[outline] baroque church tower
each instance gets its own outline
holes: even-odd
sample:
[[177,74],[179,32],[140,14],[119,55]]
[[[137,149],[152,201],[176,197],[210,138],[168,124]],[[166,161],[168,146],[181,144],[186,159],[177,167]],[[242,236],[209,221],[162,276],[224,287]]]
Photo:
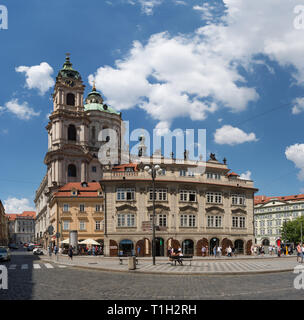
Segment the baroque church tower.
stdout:
[[98,139],[100,130],[109,128],[114,129],[120,139],[121,118],[121,114],[104,104],[101,95],[96,89],[94,84],[93,90],[89,94],[84,105],[84,91],[85,87],[78,71],[73,69],[69,54],[67,54],[65,63],[57,76],[53,96],[53,111],[49,118],[49,122],[46,128],[48,132],[48,149],[44,161],[47,166],[47,173],[48,187],[50,191],[55,190],[59,187],[69,182],[84,182],[99,181],[102,176],[102,164],[97,160],[98,151],[102,143],[108,142],[109,137],[104,137],[101,141]]

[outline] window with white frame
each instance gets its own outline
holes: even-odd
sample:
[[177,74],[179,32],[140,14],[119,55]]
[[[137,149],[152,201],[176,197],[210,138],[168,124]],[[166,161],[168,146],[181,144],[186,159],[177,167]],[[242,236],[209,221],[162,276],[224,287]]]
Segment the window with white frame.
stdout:
[[85,210],[85,205],[84,204],[80,204],[80,212],[84,212]]
[[232,219],[232,227],[235,228],[245,228],[245,217],[241,217],[233,216]]
[[101,210],[101,205],[97,204],[96,203],[95,210],[96,212],[100,212]]
[[79,229],[82,231],[86,229],[86,225],[85,221],[81,220],[80,219],[79,225]]
[[196,202],[196,191],[194,190],[180,190],[180,201],[187,202]]
[[239,194],[232,194],[231,197],[232,201],[232,205],[244,205],[245,203],[245,195]]
[[[155,189],[154,199],[157,201],[167,201],[167,189],[163,189],[157,188],[159,189]],[[153,189],[150,189],[149,192],[149,200],[152,201],[153,199]]]
[[207,219],[207,226],[209,227],[213,227],[217,228],[218,227],[222,227],[222,216],[215,216],[211,215],[213,216],[208,216]]
[[217,173],[207,172],[207,179],[214,179],[219,180],[221,179],[221,175]]
[[135,214],[118,214],[117,217],[117,226],[120,227],[135,227]]
[[187,174],[187,170],[180,170],[180,176],[186,176]]
[[68,221],[63,221],[63,230],[69,230],[70,228],[70,222]]
[[69,210],[69,204],[64,204],[63,207],[63,212],[68,212]]
[[135,198],[135,189],[133,188],[118,188],[116,192],[117,196],[117,200],[124,200],[122,201],[128,200],[126,201],[134,200]]
[[97,220],[95,222],[95,230],[99,231],[100,229],[101,231],[101,221]]
[[191,214],[182,214],[180,217],[180,226],[183,227],[195,227],[196,225],[196,216]]
[[[155,217],[155,224],[161,227],[167,227],[167,214],[157,214]],[[150,221],[153,222],[153,214],[150,214]]]
[[206,196],[207,203],[218,203],[216,204],[222,203],[222,193],[218,192],[208,192],[207,191]]

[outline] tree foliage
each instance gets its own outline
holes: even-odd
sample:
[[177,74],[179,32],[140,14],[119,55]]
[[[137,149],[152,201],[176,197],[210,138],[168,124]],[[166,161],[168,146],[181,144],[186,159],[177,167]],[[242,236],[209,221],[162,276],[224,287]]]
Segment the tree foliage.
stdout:
[[294,220],[290,221],[284,223],[282,229],[282,240],[288,242],[292,242],[296,244],[301,242],[301,225],[302,223],[303,234],[304,232],[304,216],[301,216]]

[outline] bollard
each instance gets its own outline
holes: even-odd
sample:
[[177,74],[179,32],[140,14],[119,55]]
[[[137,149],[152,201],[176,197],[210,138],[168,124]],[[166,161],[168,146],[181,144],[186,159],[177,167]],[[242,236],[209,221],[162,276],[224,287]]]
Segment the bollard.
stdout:
[[130,257],[129,256],[128,263],[128,269],[131,270],[135,270],[136,268],[136,257],[134,256]]

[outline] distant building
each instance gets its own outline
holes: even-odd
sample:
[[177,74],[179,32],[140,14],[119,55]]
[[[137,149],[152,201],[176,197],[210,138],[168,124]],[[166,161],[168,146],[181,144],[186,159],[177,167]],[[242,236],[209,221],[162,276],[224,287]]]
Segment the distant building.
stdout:
[[0,199],[0,246],[6,246],[8,243],[8,222],[7,218],[5,215],[5,209]]
[[95,182],[85,183],[75,182],[71,182],[60,188],[52,197],[50,201],[50,223],[54,231],[52,236],[49,236],[48,242],[43,244],[47,247],[51,241],[53,246],[56,242],[56,232],[60,233],[60,241],[68,239],[70,231],[76,230],[78,234],[78,242],[89,238],[93,239],[103,245],[104,241],[104,214],[103,193],[99,183]]
[[6,214],[7,217],[9,221],[9,237],[10,243],[18,243],[16,244],[34,242],[35,232],[35,219],[36,213],[33,211],[25,211],[21,214]]
[[255,196],[254,216],[255,224],[255,235],[257,244],[269,245],[277,245],[286,239],[282,239],[281,229],[284,223],[295,219],[300,216],[304,216],[304,193],[299,195],[272,197],[268,197],[264,195],[260,196]]

